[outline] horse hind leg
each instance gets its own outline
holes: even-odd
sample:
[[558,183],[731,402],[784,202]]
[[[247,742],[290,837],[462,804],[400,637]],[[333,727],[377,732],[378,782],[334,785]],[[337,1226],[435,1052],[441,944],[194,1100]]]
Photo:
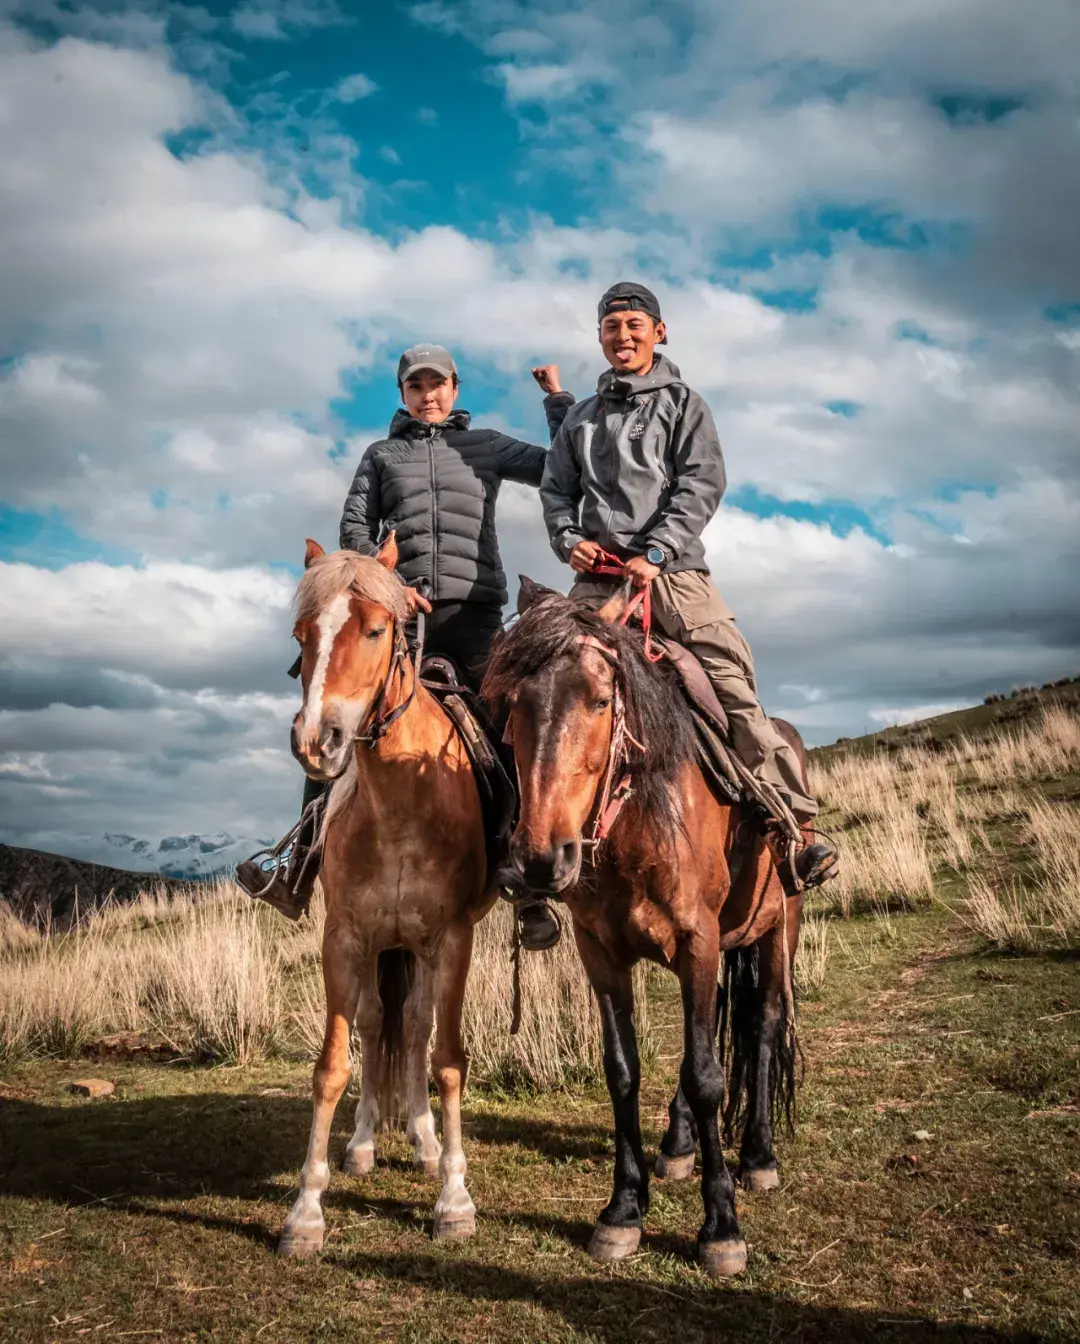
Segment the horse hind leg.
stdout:
[[311,1256],[322,1248],[325,1232],[322,1197],[329,1183],[328,1142],[334,1111],[350,1077],[349,1038],[359,992],[359,980],[348,949],[331,948],[324,941],[323,962],[327,1009],[327,1019],[323,1045],[313,1073],[313,1118],[306,1157],[301,1173],[300,1193],[288,1215],[278,1247],[279,1255],[291,1257]]
[[[758,982],[751,998],[735,1013],[733,1053],[744,1055],[741,1071],[746,1079],[747,1106],[740,1146],[739,1181],[749,1192],[764,1193],[779,1187],[779,1172],[773,1145],[774,1125],[785,1119],[791,1125],[796,1061],[784,991],[785,976],[783,927],[778,924],[761,938],[757,946]],[[797,918],[798,911],[789,911],[789,925],[793,915]],[[750,950],[735,955],[748,956]]]
[[346,1174],[356,1177],[365,1176],[375,1169],[376,1158],[375,1136],[380,1122],[379,1096],[382,1084],[382,1060],[379,1044],[382,1026],[382,1003],[378,992],[375,964],[369,963],[362,978],[362,984],[355,1026],[361,1041],[362,1059],[360,1097],[356,1108],[354,1132],[347,1146],[343,1166]]
[[413,1161],[415,1167],[431,1177],[438,1177],[441,1148],[435,1132],[435,1124],[430,1104],[428,1055],[434,1019],[434,977],[430,969],[420,961],[417,968],[413,986],[405,1005],[405,1076],[408,1137],[412,1143],[414,1152]]
[[475,1231],[475,1207],[465,1184],[467,1165],[462,1143],[460,1103],[466,1079],[468,1059],[461,1035],[462,1004],[471,956],[473,935],[471,925],[456,925],[447,930],[440,949],[436,973],[435,1009],[436,1013],[436,1042],[431,1062],[440,1095],[443,1131],[443,1146],[439,1167],[441,1190],[434,1211],[434,1235],[439,1238],[465,1238]]
[[659,1179],[670,1181],[682,1181],[692,1177],[696,1155],[696,1128],[691,1110],[680,1083],[668,1108],[669,1122],[661,1141],[660,1151],[656,1159],[654,1170]]

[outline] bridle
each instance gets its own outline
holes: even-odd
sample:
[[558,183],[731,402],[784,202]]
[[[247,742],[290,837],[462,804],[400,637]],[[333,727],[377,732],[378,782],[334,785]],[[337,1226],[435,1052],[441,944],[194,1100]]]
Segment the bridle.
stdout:
[[394,650],[378,698],[353,740],[370,748],[374,748],[392,726],[407,712],[415,697],[420,680],[420,667],[422,658],[425,633],[425,617],[422,610],[416,612],[417,638],[414,659],[414,677],[408,696],[390,711],[386,710],[391,684],[396,674],[400,677],[408,660],[408,649],[402,625],[397,619],[392,617],[394,628]]
[[608,836],[624,805],[633,793],[632,773],[626,768],[630,758],[630,748],[635,747],[643,756],[647,748],[632,735],[627,723],[625,698],[620,685],[618,652],[593,635],[581,635],[578,642],[583,646],[596,649],[612,666],[614,682],[612,710],[612,725],[605,771],[591,836],[582,841],[582,846],[590,851],[591,860],[595,867],[597,850]]

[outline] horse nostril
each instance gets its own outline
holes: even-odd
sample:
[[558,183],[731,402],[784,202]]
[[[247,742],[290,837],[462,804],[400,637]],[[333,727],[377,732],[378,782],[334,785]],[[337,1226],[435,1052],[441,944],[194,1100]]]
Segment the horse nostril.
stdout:
[[578,862],[578,844],[574,839],[566,842],[560,847],[557,868],[560,876],[572,871]]
[[324,749],[328,754],[336,754],[340,749],[344,742],[344,731],[339,725],[330,725],[325,734],[323,743]]

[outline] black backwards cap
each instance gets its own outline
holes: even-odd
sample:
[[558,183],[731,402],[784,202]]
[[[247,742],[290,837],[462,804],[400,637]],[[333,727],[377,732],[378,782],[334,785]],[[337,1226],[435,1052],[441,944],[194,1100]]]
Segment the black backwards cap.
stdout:
[[[631,310],[644,312],[658,322],[662,320],[659,302],[655,294],[645,286],[636,282],[619,282],[608,289],[598,304],[598,323],[602,323],[604,317],[612,312]],[[667,344],[666,335],[659,343]]]

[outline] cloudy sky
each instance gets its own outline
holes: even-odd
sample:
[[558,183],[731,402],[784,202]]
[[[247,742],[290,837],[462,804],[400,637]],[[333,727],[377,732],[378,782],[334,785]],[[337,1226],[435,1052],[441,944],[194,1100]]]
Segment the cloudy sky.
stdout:
[[[1080,11],[1073,0],[726,0],[465,0],[412,4],[279,0],[207,4],[0,2],[0,839],[89,854],[102,831],[273,833],[292,817],[301,780],[285,749],[293,702],[288,604],[306,534],[332,545],[352,469],[397,406],[392,370],[399,349],[421,338],[451,344],[463,365],[463,403],[482,421],[542,439],[542,414],[528,366],[557,359],[567,387],[585,396],[600,371],[594,300],[613,279],[643,276],[662,294],[675,362],[711,404],[727,451],[731,488],[708,533],[710,565],[755,649],[765,701],[817,742],[1080,670],[1078,376],[1080,357]],[[563,584],[529,491],[509,489],[499,505],[508,570]]]

